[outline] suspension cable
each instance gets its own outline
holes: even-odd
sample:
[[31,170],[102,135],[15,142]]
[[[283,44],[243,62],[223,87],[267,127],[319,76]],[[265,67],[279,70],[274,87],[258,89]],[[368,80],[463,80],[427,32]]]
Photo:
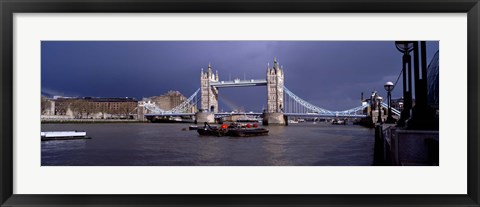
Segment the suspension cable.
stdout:
[[396,87],[400,77],[402,76],[403,72],[403,66],[402,69],[401,69],[396,81],[391,91],[393,91]]

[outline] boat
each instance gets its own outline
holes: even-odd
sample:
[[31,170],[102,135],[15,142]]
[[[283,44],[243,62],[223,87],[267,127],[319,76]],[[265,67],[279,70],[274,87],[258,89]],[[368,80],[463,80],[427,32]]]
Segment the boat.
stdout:
[[258,136],[268,135],[269,130],[264,128],[240,128],[236,129],[228,129],[227,133],[225,134],[228,136],[239,137]]
[[337,119],[336,119],[332,121],[332,125],[346,125],[346,121]]
[[205,136],[219,136],[217,137],[226,136],[240,137],[257,136],[268,135],[269,130],[264,128],[256,128],[259,126],[255,123],[256,124],[247,124],[231,123],[230,125],[224,124],[222,124],[221,127],[210,126],[207,122],[204,126],[205,127],[197,129],[197,131],[200,135]]
[[288,120],[288,123],[300,123],[298,121],[292,120]]
[[40,133],[41,137],[41,141],[58,140],[65,140],[84,139],[91,139],[91,137],[88,137],[84,131],[83,132],[73,131],[49,131],[45,132],[42,132]]
[[262,128],[257,128],[259,124],[253,123],[255,124],[249,124],[231,123],[229,126],[225,127],[222,124],[222,128],[226,128],[227,130],[226,134],[227,136],[240,137],[257,136],[268,135],[268,129]]
[[203,128],[198,127],[197,132],[200,134],[198,135],[207,136],[219,136],[217,137],[224,136],[227,132],[227,130],[222,128],[219,128],[215,126],[212,126],[205,122],[205,124]]

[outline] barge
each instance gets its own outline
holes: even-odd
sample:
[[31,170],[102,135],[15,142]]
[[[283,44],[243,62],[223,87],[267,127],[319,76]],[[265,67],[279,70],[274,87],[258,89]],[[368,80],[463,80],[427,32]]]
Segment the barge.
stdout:
[[211,126],[207,123],[206,122],[203,128],[198,128],[197,131],[200,135],[205,136],[216,136],[220,137],[223,136],[242,137],[257,136],[261,136],[268,135],[269,130],[264,128],[256,128],[259,126],[256,124],[243,124],[233,123],[229,125],[225,124],[222,124],[221,127],[213,126]]

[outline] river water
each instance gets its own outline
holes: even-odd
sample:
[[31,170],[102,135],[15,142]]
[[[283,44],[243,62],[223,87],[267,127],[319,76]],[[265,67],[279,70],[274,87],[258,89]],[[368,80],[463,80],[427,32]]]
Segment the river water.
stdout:
[[365,166],[372,165],[373,160],[374,130],[354,125],[332,125],[325,123],[309,123],[291,124],[287,126],[267,126],[270,131],[268,136],[240,138],[218,137],[202,137],[194,130],[184,130],[190,124],[140,123],[101,123],[97,124],[42,124],[42,131],[68,131],[72,130],[85,131],[93,139],[85,140],[41,141],[41,154],[42,166]]

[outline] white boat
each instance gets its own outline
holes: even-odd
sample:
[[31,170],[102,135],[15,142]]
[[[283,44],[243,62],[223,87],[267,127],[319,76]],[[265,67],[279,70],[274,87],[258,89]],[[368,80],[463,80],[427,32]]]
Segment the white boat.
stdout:
[[42,132],[40,133],[42,142],[43,141],[50,140],[57,140],[76,139],[89,139],[89,137],[87,137],[86,132],[70,131],[45,131],[47,132]]
[[346,125],[346,122],[343,120],[336,119],[332,121],[332,125]]
[[298,121],[292,120],[288,120],[288,123],[300,123]]

